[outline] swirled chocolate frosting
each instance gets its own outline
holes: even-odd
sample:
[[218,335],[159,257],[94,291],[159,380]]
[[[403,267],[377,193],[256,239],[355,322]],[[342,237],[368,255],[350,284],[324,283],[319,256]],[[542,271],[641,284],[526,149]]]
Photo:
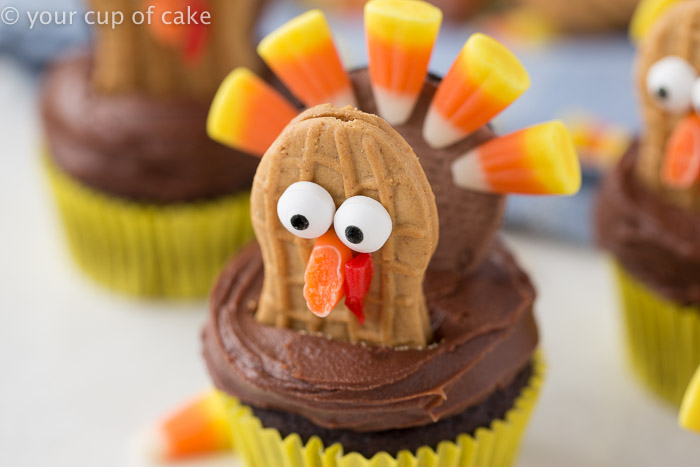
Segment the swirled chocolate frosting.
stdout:
[[64,60],[55,64],[46,76],[41,99],[42,114],[50,157],[62,170],[85,185],[110,194],[131,199],[156,203],[167,203],[193,201],[231,194],[250,188],[258,160],[215,143],[206,135],[206,121],[209,105],[207,101],[176,99],[159,99],[143,95],[103,96],[93,90],[90,79],[91,59],[83,56]]
[[535,292],[527,277],[518,267],[511,255],[498,244],[491,249],[486,259],[474,274],[467,276],[433,270],[428,270],[425,292],[435,338],[434,344],[424,349],[398,349],[341,342],[288,329],[262,325],[253,318],[262,287],[263,265],[259,248],[254,244],[231,262],[219,278],[211,300],[211,320],[203,332],[204,354],[212,379],[218,388],[256,407],[282,410],[303,416],[318,426],[363,431],[378,431],[426,425],[459,413],[485,400],[496,390],[507,386],[530,361],[539,338],[532,311]]
[[608,176],[603,185],[597,202],[596,219],[597,237],[601,246],[610,251],[629,273],[649,286],[659,294],[677,303],[687,305],[700,305],[700,217],[696,213],[665,201],[638,181],[635,175],[635,165],[638,159],[638,146],[634,145],[612,174]]

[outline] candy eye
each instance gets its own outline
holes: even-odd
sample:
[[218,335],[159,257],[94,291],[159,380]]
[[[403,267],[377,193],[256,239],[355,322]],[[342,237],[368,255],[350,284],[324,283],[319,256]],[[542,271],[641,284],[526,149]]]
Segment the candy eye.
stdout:
[[335,213],[334,226],[336,233],[342,242],[352,250],[361,253],[371,253],[380,249],[385,243],[391,234],[392,230],[392,221],[390,215],[382,205],[374,199],[363,196],[357,196],[347,199]]
[[697,72],[688,62],[678,56],[668,56],[655,63],[649,70],[647,77],[647,89],[651,98],[662,108],[670,113],[679,114],[685,113],[690,109],[693,84],[697,77]]
[[335,205],[331,195],[322,187],[312,182],[296,182],[288,187],[279,199],[277,206],[277,212],[280,221],[288,231],[298,237],[309,239],[319,238],[328,231],[332,223],[335,212]]

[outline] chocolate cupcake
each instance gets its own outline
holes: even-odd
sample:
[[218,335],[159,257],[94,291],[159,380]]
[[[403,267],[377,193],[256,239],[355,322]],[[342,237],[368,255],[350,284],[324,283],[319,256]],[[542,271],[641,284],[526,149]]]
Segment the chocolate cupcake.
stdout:
[[[221,80],[234,66],[245,65],[259,69],[262,65],[254,55],[251,32],[261,3],[255,0],[228,2],[221,0],[181,0],[149,4],[130,0],[94,0],[90,7],[99,12],[123,12],[125,19],[122,25],[96,25],[94,50],[89,54],[70,57],[56,63],[46,74],[41,101],[46,140],[45,163],[73,256],[83,271],[103,285],[118,291],[139,296],[181,298],[205,296],[225,259],[250,240],[252,231],[249,220],[249,192],[257,160],[213,141],[206,134],[206,120],[209,104]],[[177,12],[189,6],[211,15],[211,25],[176,26],[163,23],[163,12]],[[134,13],[152,11],[152,24],[136,25],[132,20]]]
[[624,30],[629,24],[640,0],[616,0],[612,1],[602,0],[580,0],[576,1],[558,0],[519,0],[519,3],[532,9],[554,25],[564,31],[576,33],[598,33],[607,31]]
[[596,216],[599,243],[613,256],[622,298],[628,347],[633,367],[644,382],[658,394],[674,404],[679,404],[689,380],[700,362],[700,219],[698,211],[700,200],[697,181],[700,167],[700,118],[695,114],[700,105],[696,92],[700,69],[700,43],[696,33],[696,22],[700,17],[700,4],[688,2],[670,8],[658,21],[640,45],[638,65],[638,83],[644,119],[646,124],[638,144],[633,147],[601,187]]
[[[194,405],[170,418],[159,432],[160,453],[172,457],[183,452],[176,430],[166,429],[196,420],[197,428],[178,432],[216,433],[204,422],[228,418],[234,444],[247,465],[411,465],[416,462],[444,465],[510,465],[514,461],[527,420],[535,403],[544,373],[533,310],[535,289],[505,246],[496,237],[506,192],[561,194],[575,192],[581,179],[570,135],[560,123],[545,124],[499,138],[486,126],[489,120],[528,87],[527,75],[510,51],[484,35],[472,35],[445,80],[425,76],[440,21],[440,11],[422,1],[372,0],[365,11],[370,57],[369,70],[343,72],[322,13],[314,10],[291,21],[263,40],[259,52],[284,83],[310,107],[316,97],[337,103],[312,106],[281,128],[263,155],[253,185],[250,210],[257,241],[226,265],[211,296],[211,319],[203,332],[204,358],[219,395],[219,409],[203,412]],[[223,84],[209,119],[216,134],[238,133],[240,119],[227,99],[244,89],[262,96],[261,82],[237,71]],[[294,53],[292,37],[312,38],[322,43],[301,43],[303,53]],[[212,436],[196,445],[218,447],[223,436]],[[314,63],[316,84],[295,74],[307,72]],[[408,51],[403,62],[384,53]],[[228,138],[229,143],[250,142],[250,136]],[[266,111],[274,104],[268,93]]]

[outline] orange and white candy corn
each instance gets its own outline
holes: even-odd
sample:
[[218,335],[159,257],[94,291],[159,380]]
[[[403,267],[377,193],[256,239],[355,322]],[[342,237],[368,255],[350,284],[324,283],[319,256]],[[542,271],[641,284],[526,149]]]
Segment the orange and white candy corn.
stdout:
[[201,455],[209,454],[231,449],[233,444],[231,428],[227,420],[225,403],[217,391],[211,391],[196,398],[187,404],[175,411],[154,428],[145,433],[140,440],[140,449],[148,458],[158,461],[174,461]]
[[463,188],[486,192],[505,194],[552,195],[568,195],[576,193],[580,189],[581,179],[580,165],[572,138],[564,124],[558,121],[552,121],[521,130],[503,137],[494,138],[455,160],[452,166],[452,173],[455,184]]
[[424,139],[434,148],[446,147],[464,138],[486,124],[505,109],[530,87],[530,79],[524,67],[511,51],[501,44],[488,36],[477,33],[468,39],[448,73],[441,82],[431,104],[424,124],[423,133]]
[[425,2],[417,0],[371,0],[365,7],[365,23],[369,62],[369,71],[373,92],[379,115],[392,125],[404,124],[411,115],[423,86],[434,44],[440,28],[442,14],[439,9]]
[[258,53],[285,85],[308,107],[329,103],[337,106],[356,105],[355,95],[349,78],[343,66],[334,43],[330,29],[322,12],[318,10],[311,10],[293,19],[264,38],[258,46]]
[[208,135],[214,140],[231,147],[261,157],[286,126],[299,112],[283,97],[247,68],[240,67],[234,70],[222,83],[212,103],[207,124]]

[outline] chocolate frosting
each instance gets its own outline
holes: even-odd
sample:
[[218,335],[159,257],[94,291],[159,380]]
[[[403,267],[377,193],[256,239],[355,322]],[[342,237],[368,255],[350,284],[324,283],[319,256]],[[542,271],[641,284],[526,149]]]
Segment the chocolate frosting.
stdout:
[[86,185],[113,195],[156,203],[167,203],[200,200],[234,193],[250,188],[258,159],[229,149],[209,139],[206,133],[206,119],[210,103],[183,99],[157,99],[143,95],[103,96],[93,92],[90,81],[91,60],[85,55],[64,60],[54,65],[47,74],[42,93],[42,114],[51,157],[60,168]]
[[[405,124],[393,126],[410,145],[418,157],[435,194],[439,217],[440,241],[431,263],[431,268],[447,270],[471,271],[475,269],[485,256],[498,229],[502,222],[506,198],[500,195],[488,194],[467,190],[458,187],[452,182],[451,165],[454,160],[484,142],[494,137],[493,132],[485,126],[466,139],[446,148],[433,149],[423,140],[422,129],[424,120],[440,80],[432,75],[427,80],[412,116]],[[368,113],[377,114],[368,73],[365,68],[351,73],[359,108]]]
[[665,201],[640,183],[635,176],[635,165],[638,160],[638,146],[634,145],[604,182],[597,201],[596,222],[598,240],[601,246],[610,251],[629,273],[648,285],[659,294],[677,303],[687,305],[700,305],[700,218],[697,214]]
[[519,372],[510,385],[493,392],[486,400],[456,415],[425,426],[374,432],[368,437],[367,433],[344,429],[330,429],[319,427],[301,416],[288,412],[252,407],[253,413],[261,422],[264,427],[276,429],[283,439],[292,434],[300,437],[304,446],[314,435],[322,440],[326,447],[340,442],[345,453],[356,452],[369,459],[380,452],[386,452],[394,458],[399,452],[405,450],[415,453],[421,446],[427,446],[437,450],[440,443],[447,440],[456,440],[461,435],[474,435],[479,428],[490,427],[495,420],[504,420],[522,394],[524,389],[530,385],[534,369],[531,363]]
[[321,427],[349,429],[357,431],[379,431],[425,425],[459,413],[485,400],[494,390],[507,386],[530,360],[539,338],[532,311],[535,292],[527,277],[504,248],[496,243],[475,274],[467,276],[435,270],[428,270],[425,291],[436,343],[425,349],[394,349],[336,341],[287,329],[261,325],[253,318],[262,287],[263,264],[259,248],[256,244],[245,250],[228,265],[219,279],[211,298],[211,319],[203,334],[205,359],[214,382],[218,388],[254,406],[291,412],[305,417]]

